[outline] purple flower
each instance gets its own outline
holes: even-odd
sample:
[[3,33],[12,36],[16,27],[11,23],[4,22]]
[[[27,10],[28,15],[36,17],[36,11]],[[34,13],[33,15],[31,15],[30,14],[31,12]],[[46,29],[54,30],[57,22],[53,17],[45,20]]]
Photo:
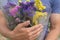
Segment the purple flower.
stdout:
[[18,13],[18,8],[19,10],[20,6],[16,6],[10,10],[10,14],[14,17],[16,16],[16,13]]
[[16,6],[16,4],[11,3],[7,3],[11,6]]
[[23,9],[27,9],[29,8],[27,7],[34,6],[34,2],[21,2],[20,5]]

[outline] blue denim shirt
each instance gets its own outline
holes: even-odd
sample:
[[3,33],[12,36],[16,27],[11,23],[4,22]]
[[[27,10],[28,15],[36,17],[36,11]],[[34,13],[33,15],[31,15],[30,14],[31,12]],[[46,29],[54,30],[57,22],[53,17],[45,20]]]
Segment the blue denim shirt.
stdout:
[[[60,0],[41,0],[44,6],[45,5],[46,6],[46,10],[44,11],[48,12],[49,15],[47,16],[49,17],[50,13],[58,13],[59,15],[60,11]],[[44,40],[45,35],[46,35],[48,30],[48,26],[47,25],[48,25],[48,21],[47,22],[45,22],[46,25],[44,25],[44,30],[39,36],[37,39],[38,40]],[[0,2],[0,8],[8,3],[8,2],[11,3],[18,5],[18,0],[6,0],[2,1],[2,0]],[[24,2],[26,0],[21,0]],[[50,20],[49,19],[48,17],[47,20]],[[30,0],[33,1],[35,0]]]
[[[44,3],[43,4],[47,6],[47,11],[49,12],[56,13],[60,13],[60,0],[40,0]],[[17,5],[18,5],[18,0],[3,0],[5,1],[1,0],[0,1],[0,7],[6,5],[8,2],[13,3]],[[24,2],[26,0],[21,0]],[[33,0],[32,0],[30,1],[35,1]],[[50,12],[50,10],[51,10],[51,11]]]

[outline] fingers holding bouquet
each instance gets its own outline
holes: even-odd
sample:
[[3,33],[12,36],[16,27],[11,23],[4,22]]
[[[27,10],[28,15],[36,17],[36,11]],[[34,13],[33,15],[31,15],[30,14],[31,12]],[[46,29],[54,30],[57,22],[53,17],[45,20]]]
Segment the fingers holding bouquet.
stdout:
[[16,27],[13,31],[12,34],[13,34],[11,38],[13,40],[35,40],[43,30],[43,26],[40,24],[27,28],[24,27],[27,26],[30,24],[29,21],[25,21],[27,22],[21,23],[18,25]]

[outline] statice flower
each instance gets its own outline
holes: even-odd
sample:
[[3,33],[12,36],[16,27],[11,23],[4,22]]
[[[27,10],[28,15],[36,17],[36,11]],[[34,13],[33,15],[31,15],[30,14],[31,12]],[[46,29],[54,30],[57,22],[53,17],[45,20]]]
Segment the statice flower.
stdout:
[[[19,24],[19,23],[23,23],[25,21],[30,20],[30,24],[29,27],[30,27],[37,24],[41,23],[44,24],[41,19],[44,18],[46,19],[47,15],[47,13],[42,11],[46,9],[46,8],[42,3],[40,0],[36,0],[33,2],[31,2],[28,0],[24,2],[23,2],[20,0],[19,3],[19,5],[16,5],[12,3],[8,3],[4,8],[7,15],[8,13],[9,18],[12,18],[7,21],[10,21],[10,24],[8,25],[12,25],[15,24],[15,26]],[[8,17],[7,16],[7,18],[8,18]],[[40,20],[40,21],[39,22],[39,20]]]
[[[43,6],[43,5],[41,1],[40,0],[36,0],[33,2],[31,2],[28,0],[24,2],[23,2],[20,0],[19,2],[19,6],[16,6],[9,11],[11,15],[15,18],[15,21],[20,23],[22,21],[23,22],[29,20],[30,20],[32,26],[33,25],[39,24],[37,20],[38,19],[43,16],[45,15],[46,17],[47,14],[43,12],[42,11],[47,7]],[[18,19],[18,20],[17,21],[17,19]]]
[[[42,3],[40,0],[36,0],[34,2],[30,2],[30,0],[27,0],[27,1],[23,2],[21,0],[19,1],[19,5],[16,5],[12,3],[8,3],[8,5],[5,6],[4,9],[5,9],[5,12],[8,16],[7,16],[8,22],[9,22],[9,28],[13,30],[18,24],[25,22],[25,21],[30,20],[30,25],[28,25],[27,27],[31,27],[38,24],[43,24],[43,26],[45,26],[47,20],[47,13],[44,11],[46,8]],[[44,29],[46,31],[46,29]],[[45,28],[45,27],[44,27]],[[44,36],[45,36],[45,35]]]

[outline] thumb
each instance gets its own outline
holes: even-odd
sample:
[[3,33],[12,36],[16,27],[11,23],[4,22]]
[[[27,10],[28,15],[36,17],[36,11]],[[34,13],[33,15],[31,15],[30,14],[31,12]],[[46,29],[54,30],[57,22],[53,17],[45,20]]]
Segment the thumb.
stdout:
[[14,33],[18,33],[20,29],[24,27],[29,25],[30,23],[30,21],[26,21],[26,22],[18,24],[14,30],[13,31]]
[[30,21],[26,21],[23,23],[21,23],[17,25],[17,29],[18,27],[20,30],[20,28],[28,26],[30,23]]

